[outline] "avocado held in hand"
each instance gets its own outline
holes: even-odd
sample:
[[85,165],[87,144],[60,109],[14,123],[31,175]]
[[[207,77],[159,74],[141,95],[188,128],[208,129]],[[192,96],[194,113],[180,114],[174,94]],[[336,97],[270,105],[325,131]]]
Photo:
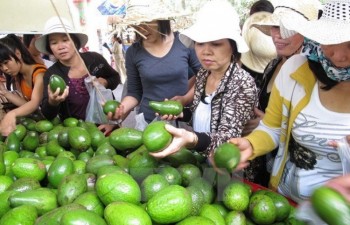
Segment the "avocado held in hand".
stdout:
[[113,114],[114,114],[117,107],[119,107],[120,104],[121,103],[115,100],[107,100],[104,105],[103,108],[103,110],[106,115],[110,112]]
[[326,186],[322,186],[316,189],[315,189],[310,198],[312,206],[315,211],[319,217],[323,219],[327,224],[332,225],[341,225],[350,224],[350,208],[349,204],[343,196],[336,190]]
[[161,115],[173,115],[177,116],[178,115],[182,112],[183,108],[182,104],[180,102],[173,100],[169,100],[167,101],[150,101],[149,104],[150,108],[157,113],[158,113]]
[[215,151],[214,156],[214,160],[216,168],[220,170],[220,168],[222,168],[226,169],[229,173],[233,171],[237,166],[240,161],[240,152],[239,148],[235,145],[231,143],[226,142],[218,146]]
[[55,93],[58,87],[59,89],[60,87],[60,91],[59,93],[60,95],[63,94],[64,91],[66,87],[66,84],[63,78],[58,75],[53,74],[53,76],[52,74],[49,81],[49,85],[52,92]]
[[167,124],[163,121],[156,121],[151,123],[147,126],[143,132],[143,136],[142,137],[143,143],[148,151],[151,152],[158,152],[163,150],[164,149],[171,143],[172,139],[172,135],[165,129],[165,124]]

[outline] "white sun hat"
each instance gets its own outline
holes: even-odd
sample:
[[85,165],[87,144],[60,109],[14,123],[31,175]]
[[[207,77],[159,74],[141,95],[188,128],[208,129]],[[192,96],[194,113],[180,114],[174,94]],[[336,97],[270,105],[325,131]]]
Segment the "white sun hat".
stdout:
[[241,59],[242,63],[247,67],[252,70],[259,73],[263,73],[264,70],[268,63],[277,56],[276,48],[271,37],[265,34],[255,27],[252,26],[253,23],[256,23],[266,18],[267,17],[271,16],[271,12],[256,12],[247,18],[244,23],[242,29],[242,35],[248,46],[250,50],[242,54]]
[[202,43],[207,42],[224,39],[231,39],[235,41],[237,45],[238,51],[239,53],[247,52],[249,49],[242,36],[241,35],[241,30],[239,24],[240,20],[238,15],[236,11],[230,3],[226,1],[222,0],[213,0],[206,3],[199,11],[193,25],[187,29],[180,33],[179,37],[181,42],[187,47],[194,48],[194,42]]
[[125,16],[119,24],[120,25],[138,25],[145,22],[150,22],[156,20],[169,20],[189,14],[183,10],[181,11],[169,6],[164,0],[129,0],[127,4],[126,12]]
[[60,18],[56,16],[51,18],[46,22],[43,35],[36,40],[35,43],[35,47],[41,52],[47,54],[51,54],[46,50],[47,44],[47,39],[48,35],[56,33],[66,33],[73,34],[79,39],[80,43],[80,44],[79,48],[85,46],[88,40],[88,36],[86,34],[76,31],[72,25],[67,19],[61,17],[63,24],[61,23]]
[[318,19],[318,14],[319,10],[322,6],[319,0],[280,0],[276,2],[274,11],[272,15],[266,18],[262,21],[253,25],[259,29],[267,35],[271,35],[270,33],[271,27],[276,26],[280,27],[281,18],[287,15],[291,15],[288,17],[299,21],[316,20]]
[[322,15],[320,19],[315,21],[310,21],[302,22],[295,20],[294,21],[287,17],[282,19],[283,25],[288,29],[293,30],[312,40],[324,45],[339,44],[345,42],[350,41],[350,0],[329,0],[324,6]]

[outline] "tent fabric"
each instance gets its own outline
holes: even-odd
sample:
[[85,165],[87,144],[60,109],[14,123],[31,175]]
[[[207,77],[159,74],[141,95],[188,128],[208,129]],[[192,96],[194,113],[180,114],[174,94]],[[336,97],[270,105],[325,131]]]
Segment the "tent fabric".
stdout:
[[[53,6],[50,0],[1,0],[0,15],[0,34],[15,33],[42,33],[44,29],[45,23],[48,19],[52,17],[57,15]],[[72,11],[71,12],[73,2],[69,0],[52,0],[60,16],[65,18],[69,20],[74,26],[76,28],[78,27],[74,21]]]

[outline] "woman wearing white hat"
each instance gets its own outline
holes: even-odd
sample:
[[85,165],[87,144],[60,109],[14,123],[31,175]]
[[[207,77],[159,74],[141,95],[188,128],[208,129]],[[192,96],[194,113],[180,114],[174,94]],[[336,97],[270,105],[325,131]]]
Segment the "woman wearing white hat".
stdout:
[[[58,115],[63,119],[69,117],[73,117],[85,120],[86,114],[86,110],[90,97],[87,89],[84,83],[84,79],[90,74],[96,76],[96,80],[108,89],[114,90],[120,82],[120,76],[108,63],[100,54],[93,52],[88,52],[80,53],[80,58],[75,49],[79,49],[87,43],[88,39],[87,35],[74,30],[71,24],[64,18],[53,17],[46,22],[44,34],[36,40],[35,45],[40,52],[47,54],[53,54],[57,60],[46,72],[44,78],[44,89],[41,107],[43,115],[48,119],[52,119]],[[48,86],[50,77],[53,73],[60,76],[65,80],[67,87],[61,96],[58,89],[54,94]],[[72,43],[65,32],[68,32],[73,42]]]
[[[229,2],[217,0],[215,1],[210,1],[203,6],[198,13],[197,19],[193,26],[183,31],[180,35],[180,40],[187,46],[195,49],[197,56],[203,67],[196,76],[194,100],[189,111],[184,111],[184,119],[192,116],[193,132],[182,129],[176,128],[170,125],[166,125],[166,129],[173,135],[173,139],[171,143],[167,148],[160,152],[151,154],[156,157],[164,157],[180,150],[183,146],[203,153],[208,156],[219,144],[226,142],[230,137],[240,137],[243,127],[253,114],[253,109],[256,105],[257,101],[257,90],[254,79],[250,74],[239,67],[239,60],[242,52],[248,51],[248,47],[240,34],[239,18],[235,10]],[[227,25],[223,27],[218,25],[223,23]]]
[[[262,75],[256,77],[256,82],[259,89],[259,107],[255,109],[256,118],[247,123],[243,132],[243,136],[247,135],[258,126],[260,121],[263,117],[267,106],[274,81],[282,66],[287,59],[292,56],[299,53],[304,39],[302,35],[296,32],[292,32],[285,29],[281,24],[281,19],[285,14],[290,14],[293,20],[300,19],[301,21],[312,20],[317,20],[320,6],[319,0],[279,0],[276,5],[273,14],[267,16],[259,22],[253,22],[251,26],[258,29],[267,35],[272,39],[277,55],[277,57],[270,61],[264,69]],[[246,179],[256,182],[264,186],[268,186],[269,178],[268,174],[270,174],[274,156],[277,152],[277,150],[272,152],[265,156],[258,157],[253,161],[251,162],[249,167],[245,169]],[[242,63],[247,63],[247,57],[242,59]],[[261,177],[254,174],[263,174]]]
[[[125,57],[127,80],[127,95],[122,99],[121,104],[115,114],[114,119],[125,119],[132,110],[139,105],[138,113],[143,113],[146,122],[148,123],[155,119],[154,111],[149,106],[149,101],[162,101],[178,95],[183,95],[189,90],[189,80],[200,69],[200,64],[193,50],[186,48],[180,41],[177,32],[173,32],[170,21],[174,17],[181,15],[169,10],[163,1],[151,0],[131,0],[129,3],[126,16],[121,24],[134,27],[137,37],[137,41],[130,46],[127,51]],[[189,74],[189,70],[194,72]]]
[[[343,146],[339,144],[342,139],[350,134],[350,80],[350,2],[346,0],[329,0],[324,7],[322,16],[319,20],[311,21],[300,21],[287,17],[283,17],[282,22],[283,26],[292,31],[298,32],[306,37],[302,54],[294,56],[287,60],[281,69],[274,83],[268,107],[261,123],[247,138],[236,138],[229,140],[241,149],[241,161],[239,168],[246,166],[247,160],[267,153],[279,145],[271,176],[270,187],[298,202],[309,198],[314,189],[334,178],[346,173],[349,169],[348,159],[343,156]],[[346,151],[349,151],[349,147],[345,147]]]

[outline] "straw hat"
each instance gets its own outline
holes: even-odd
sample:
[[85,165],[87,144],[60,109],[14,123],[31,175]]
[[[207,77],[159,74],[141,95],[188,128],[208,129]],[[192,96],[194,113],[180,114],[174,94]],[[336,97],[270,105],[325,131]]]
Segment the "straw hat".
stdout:
[[59,18],[57,17],[52,17],[46,22],[43,35],[35,41],[35,47],[41,52],[46,54],[50,54],[47,50],[46,48],[47,44],[47,38],[49,34],[58,33],[66,33],[66,30],[69,34],[73,34],[79,39],[80,43],[80,44],[79,48],[85,46],[88,40],[88,36],[85,34],[75,31],[74,27],[72,25],[67,19],[61,17],[63,24],[61,22]]
[[213,0],[207,2],[199,11],[195,22],[192,26],[180,33],[179,37],[181,42],[188,47],[193,47],[195,42],[203,43],[227,38],[235,41],[237,45],[238,51],[239,53],[247,52],[249,49],[242,36],[241,35],[241,30],[239,24],[240,20],[237,13],[233,7],[229,2],[221,0]]
[[299,21],[291,20],[287,17],[282,19],[282,23],[287,29],[294,30],[298,32],[304,36],[312,40],[324,45],[328,45],[337,44],[345,42],[350,41],[350,0],[330,0],[324,5],[323,13],[320,19],[315,21],[307,21],[302,23]]
[[272,26],[280,26],[281,18],[289,14],[291,16],[288,18],[299,19],[305,21],[310,20],[314,20],[318,19],[318,12],[321,7],[321,3],[317,0],[281,0],[276,2],[275,9],[272,15],[266,18],[262,21],[253,25],[267,35],[270,35],[270,30]]
[[162,0],[129,0],[127,5],[126,14],[122,21],[117,24],[122,25],[138,25],[144,22],[150,22],[156,20],[169,20],[178,17],[183,16],[189,14],[183,11],[181,12],[171,8]]
[[244,65],[255,72],[262,73],[269,62],[277,56],[276,49],[271,36],[268,36],[255,27],[251,25],[258,22],[272,15],[268,12],[256,12],[246,19],[243,26],[242,31],[242,35],[244,39],[248,45],[250,50],[247,52],[242,54],[241,60]]

